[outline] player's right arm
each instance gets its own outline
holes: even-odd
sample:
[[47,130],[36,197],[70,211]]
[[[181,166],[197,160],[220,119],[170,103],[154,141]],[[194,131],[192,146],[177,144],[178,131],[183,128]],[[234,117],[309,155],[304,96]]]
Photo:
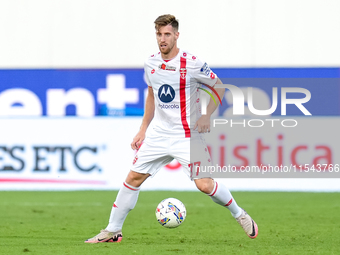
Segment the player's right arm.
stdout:
[[146,131],[154,116],[155,107],[153,90],[151,86],[148,86],[148,93],[145,106],[144,114],[141,126],[139,131],[135,137],[134,138],[131,144],[131,148],[134,150],[139,149],[140,146],[145,138],[145,135]]

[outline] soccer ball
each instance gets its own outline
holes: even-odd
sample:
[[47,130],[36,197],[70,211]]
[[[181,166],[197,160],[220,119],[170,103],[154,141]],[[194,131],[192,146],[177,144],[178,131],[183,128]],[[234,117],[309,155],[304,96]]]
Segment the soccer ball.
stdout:
[[156,217],[159,223],[163,226],[167,228],[173,228],[177,227],[183,223],[185,219],[186,215],[186,209],[183,203],[179,200],[175,198],[168,198],[166,199],[165,199],[159,203],[156,209]]

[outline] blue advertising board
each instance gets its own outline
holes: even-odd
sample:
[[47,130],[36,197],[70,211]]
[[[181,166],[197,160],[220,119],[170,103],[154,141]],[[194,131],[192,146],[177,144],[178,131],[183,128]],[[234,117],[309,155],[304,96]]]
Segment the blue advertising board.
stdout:
[[[142,115],[147,85],[144,79],[144,69],[7,69],[0,71],[0,116],[22,115],[31,116],[70,116],[74,115],[81,116],[117,115]],[[309,90],[311,94],[311,100],[305,105],[312,114],[325,116],[340,115],[340,104],[339,100],[340,90],[339,82],[340,74],[340,68],[211,68],[225,82],[232,82],[237,86],[256,87],[267,94],[268,98],[272,100],[272,87],[280,88],[285,87],[301,87]],[[287,106],[287,115],[303,115],[299,109]],[[231,105],[224,103],[219,110],[221,115]],[[280,116],[280,107],[272,114]]]

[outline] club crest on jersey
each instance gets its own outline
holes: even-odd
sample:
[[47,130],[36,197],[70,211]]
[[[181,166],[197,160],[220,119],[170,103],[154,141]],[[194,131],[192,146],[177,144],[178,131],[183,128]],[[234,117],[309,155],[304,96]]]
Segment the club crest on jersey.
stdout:
[[164,64],[159,65],[159,69],[170,71],[175,71],[176,69],[176,67],[170,66],[167,65],[163,63]]
[[168,103],[172,101],[174,101],[173,100],[175,96],[175,91],[170,85],[166,84],[165,84],[161,86],[158,91],[158,96],[160,100],[164,103]]
[[180,68],[180,75],[182,79],[185,79],[186,77],[187,69],[185,68]]

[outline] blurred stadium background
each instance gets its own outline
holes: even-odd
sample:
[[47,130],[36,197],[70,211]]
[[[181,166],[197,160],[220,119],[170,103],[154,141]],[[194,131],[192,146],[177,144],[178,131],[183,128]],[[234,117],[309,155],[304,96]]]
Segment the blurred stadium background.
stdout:
[[[173,13],[180,21],[180,35],[178,46],[204,58],[220,78],[324,78],[340,78],[340,2],[335,0],[241,1],[171,1],[164,5],[157,0],[142,1],[74,0],[70,1],[15,0],[0,2],[0,96],[0,190],[48,190],[119,189],[135,154],[130,148],[130,142],[140,126],[146,92],[146,84],[144,80],[143,64],[146,57],[158,51],[155,39],[153,21],[161,14]],[[263,133],[252,133],[241,145],[250,149],[242,153],[250,164],[255,164],[258,153],[255,144],[259,138],[271,149],[264,155],[263,162],[277,161],[277,146],[283,147],[283,163],[289,165],[295,160],[302,164],[315,162],[339,165],[340,148],[337,130],[340,125],[339,83],[332,86],[321,84],[310,85],[303,83],[299,86],[311,89],[313,97],[309,105],[316,123],[323,123],[317,128],[311,126],[312,133],[308,136],[281,129],[269,136]],[[292,191],[340,191],[339,180],[334,178],[264,179],[221,179],[231,190]],[[155,177],[146,182],[142,189],[149,190],[195,190],[194,186],[182,172],[177,162],[172,162]],[[238,142],[226,139],[226,161],[235,164],[242,163],[234,152]],[[271,105],[271,89],[259,86],[255,96]],[[222,107],[217,114],[227,116],[232,106],[227,96]],[[331,132],[322,129],[330,126],[334,127]],[[283,135],[284,141],[278,141],[278,135]],[[302,123],[307,117],[297,116]],[[318,136],[326,131],[328,136]],[[276,87],[282,87],[288,84],[280,84]],[[315,100],[315,95],[323,95]]]

